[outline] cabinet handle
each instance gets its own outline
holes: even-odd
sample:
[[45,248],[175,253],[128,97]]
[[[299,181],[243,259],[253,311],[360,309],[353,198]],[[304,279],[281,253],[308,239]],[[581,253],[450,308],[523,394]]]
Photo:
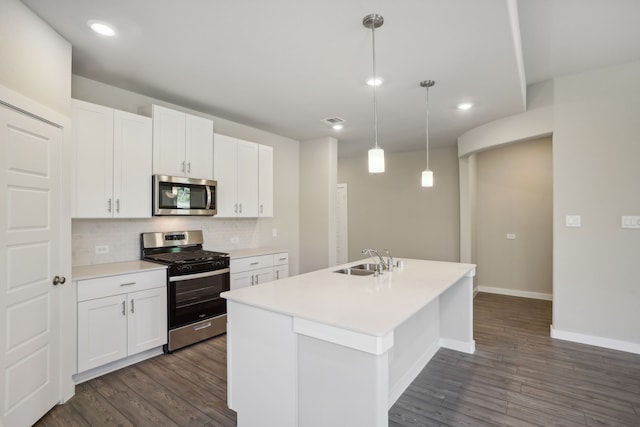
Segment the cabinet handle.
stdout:
[[118,199],[120,198],[116,199],[116,212],[119,213],[120,211],[120,199]]
[[126,302],[124,299],[122,302],[122,315],[125,316],[126,316]]
[[260,208],[260,212],[262,215],[263,211],[263,206],[261,203]]
[[121,287],[125,286],[129,286],[134,285],[137,283],[135,282],[126,282],[128,283],[124,283],[120,284]]
[[253,262],[249,264],[252,265],[250,266],[257,265],[259,264],[259,262]]
[[184,174],[185,172],[185,162],[184,160],[181,164],[181,170]]
[[276,280],[279,280],[279,270],[276,270]]
[[255,276],[256,280],[256,285],[260,284],[259,283],[259,275],[256,274]]
[[242,213],[242,203],[240,203],[239,206],[239,213]]
[[133,315],[134,311],[134,299],[131,299],[131,312]]
[[111,213],[112,211],[112,200],[110,197],[108,200],[108,212]]
[[283,261],[287,260],[286,256],[285,258],[279,258],[279,261]]
[[254,277],[256,276],[252,275],[251,276],[251,286],[255,285],[254,284]]
[[200,325],[194,327],[193,330],[196,331],[204,329],[212,326],[212,324],[211,322],[207,322],[207,323]]
[[238,205],[237,202],[234,206],[234,213],[236,213],[237,215],[238,211]]
[[191,171],[191,162],[188,162],[187,165],[187,173],[189,173],[190,175]]

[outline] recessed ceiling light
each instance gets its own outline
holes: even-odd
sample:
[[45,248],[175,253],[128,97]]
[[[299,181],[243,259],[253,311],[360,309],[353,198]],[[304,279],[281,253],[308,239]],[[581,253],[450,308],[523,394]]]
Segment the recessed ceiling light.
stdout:
[[339,130],[343,129],[343,125],[341,124],[336,124],[332,125],[332,127],[334,130]]
[[467,102],[463,103],[458,104],[457,108],[460,110],[467,110],[473,107],[473,103]]
[[384,79],[380,77],[376,78],[372,78],[374,77],[367,79],[367,85],[372,86],[377,86],[381,85],[384,81]]
[[113,26],[104,22],[93,20],[87,21],[87,25],[95,32],[101,35],[109,37],[115,36],[116,32]]

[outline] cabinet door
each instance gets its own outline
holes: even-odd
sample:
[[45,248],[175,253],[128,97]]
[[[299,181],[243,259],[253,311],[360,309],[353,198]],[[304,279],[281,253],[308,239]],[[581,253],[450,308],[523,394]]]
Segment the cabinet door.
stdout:
[[187,114],[186,117],[186,144],[185,148],[186,166],[186,175],[198,179],[213,179],[213,122],[208,119]]
[[289,270],[288,265],[279,265],[274,267],[274,273],[275,275],[274,280],[278,280],[286,278],[289,274]]
[[244,272],[230,273],[230,290],[238,289],[250,286],[255,284],[255,279],[253,276],[253,271],[242,271]]
[[152,202],[151,195],[152,155],[152,122],[150,118],[121,111],[114,111],[114,173],[114,189],[113,193],[114,203],[114,217],[123,218],[150,218]]
[[258,182],[259,188],[259,217],[273,217],[273,148],[268,146],[259,145],[259,178]]
[[272,267],[260,269],[253,271],[254,277],[254,284],[257,285],[269,282],[274,280],[274,271]]
[[113,109],[77,100],[72,100],[72,110],[73,136],[75,160],[75,171],[74,180],[75,190],[73,203],[72,216],[76,218],[107,218],[112,217],[114,202],[112,198],[113,186]]
[[127,356],[127,324],[126,301],[124,294],[86,301],[78,303],[78,372],[82,372]]
[[186,171],[185,150],[185,140],[186,118],[185,113],[158,106],[153,104],[153,173],[158,174],[174,176],[184,176]]
[[128,304],[128,355],[132,355],[167,343],[167,335],[168,331],[167,318],[167,292],[166,288],[156,288],[127,294]]
[[258,144],[253,143],[246,141],[238,140],[237,147],[237,191],[238,213],[238,217],[258,217],[258,151]]
[[237,193],[236,168],[237,160],[236,139],[228,136],[216,134],[214,138],[214,178],[217,182],[217,217],[235,217],[237,214]]

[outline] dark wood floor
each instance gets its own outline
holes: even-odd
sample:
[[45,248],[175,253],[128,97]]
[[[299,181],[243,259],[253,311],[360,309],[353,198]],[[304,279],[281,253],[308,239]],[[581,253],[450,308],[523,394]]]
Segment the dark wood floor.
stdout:
[[[550,339],[551,302],[487,294],[479,294],[474,300],[474,333],[477,351],[471,356],[442,348],[389,412],[389,427],[446,426],[640,426],[640,356],[562,341]],[[236,426],[235,413],[226,407],[226,338],[222,336],[173,353],[155,358],[84,383],[77,387],[75,396],[67,403],[54,408],[35,425],[44,426]]]

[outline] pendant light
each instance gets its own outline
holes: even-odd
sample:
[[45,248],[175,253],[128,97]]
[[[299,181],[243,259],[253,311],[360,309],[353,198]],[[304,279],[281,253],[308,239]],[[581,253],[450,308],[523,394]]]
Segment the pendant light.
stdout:
[[426,169],[422,171],[422,180],[421,178],[422,187],[433,187],[434,183],[433,178],[433,172],[429,168],[429,88],[435,85],[435,81],[431,80],[425,80],[420,82],[420,86],[426,88],[426,105],[427,109],[426,116],[426,143],[427,161],[427,165]]
[[[378,146],[377,112],[376,83],[373,86],[373,101],[374,123],[374,139],[375,143],[373,148],[368,151],[368,167],[369,173],[381,173],[385,171],[384,150]],[[383,16],[376,14],[371,14],[364,17],[362,22],[364,26],[371,29],[372,36],[373,68],[373,79],[377,79],[376,68],[375,43],[375,29],[381,27],[384,21]]]

